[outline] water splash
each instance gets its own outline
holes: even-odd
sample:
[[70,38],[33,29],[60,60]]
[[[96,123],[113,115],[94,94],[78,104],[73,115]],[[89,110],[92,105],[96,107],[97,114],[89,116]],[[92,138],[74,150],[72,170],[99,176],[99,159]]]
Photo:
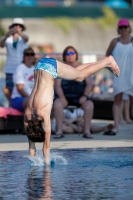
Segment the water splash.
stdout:
[[66,159],[63,155],[61,155],[58,153],[52,153],[51,156],[51,161],[54,161],[55,164],[62,165],[67,165],[68,163]]
[[[68,163],[66,159],[63,155],[61,155],[58,153],[51,153],[50,161],[50,165],[52,166],[56,164],[57,165],[67,165]],[[36,156],[32,157],[28,155],[24,156],[24,157],[29,159],[30,161],[30,165],[33,166],[43,166],[45,165],[45,161],[43,155],[39,154],[41,153],[36,153]]]
[[42,155],[36,154],[36,156],[32,157],[28,155],[29,156],[24,156],[24,157],[29,159],[30,161],[30,165],[33,166],[44,166],[45,164],[44,163],[44,159]]

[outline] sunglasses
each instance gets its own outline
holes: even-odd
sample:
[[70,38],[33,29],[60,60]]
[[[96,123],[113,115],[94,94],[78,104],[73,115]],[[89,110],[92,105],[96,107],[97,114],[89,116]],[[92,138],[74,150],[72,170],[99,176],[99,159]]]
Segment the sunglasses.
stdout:
[[35,54],[33,53],[26,53],[23,55],[28,56],[35,56]]
[[129,27],[127,26],[121,26],[119,27],[120,31],[122,29],[127,29]]
[[69,52],[69,51],[65,53],[66,56],[70,55],[74,55],[77,54],[73,51]]
[[12,27],[14,27],[19,26],[23,28],[24,27],[20,24],[13,24]]

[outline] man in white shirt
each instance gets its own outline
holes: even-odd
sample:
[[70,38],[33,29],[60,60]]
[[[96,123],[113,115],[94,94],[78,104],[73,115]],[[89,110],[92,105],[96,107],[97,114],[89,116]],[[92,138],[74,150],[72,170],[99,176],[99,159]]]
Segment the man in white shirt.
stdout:
[[0,42],[0,47],[4,48],[5,46],[6,48],[7,54],[6,61],[5,65],[4,70],[6,77],[6,85],[3,89],[5,95],[10,102],[10,99],[13,87],[13,75],[15,70],[18,65],[22,63],[23,55],[23,51],[27,48],[28,36],[23,32],[27,29],[26,28],[24,24],[23,19],[19,18],[14,18],[12,23],[9,27],[9,30],[5,35]]

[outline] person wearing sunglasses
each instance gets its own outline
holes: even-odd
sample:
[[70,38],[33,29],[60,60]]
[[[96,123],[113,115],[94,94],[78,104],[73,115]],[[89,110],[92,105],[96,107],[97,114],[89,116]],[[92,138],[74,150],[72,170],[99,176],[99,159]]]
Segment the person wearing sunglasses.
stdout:
[[15,72],[13,76],[14,85],[11,97],[10,104],[11,107],[20,111],[20,112],[24,112],[25,109],[27,105],[28,99],[34,86],[34,76],[35,58],[35,54],[32,48],[28,47],[30,48],[25,49],[23,55],[23,62],[17,67]]
[[[132,109],[132,115],[133,113],[133,39],[131,35],[131,27],[129,22],[128,19],[120,19],[118,22],[117,30],[119,35],[119,37],[113,39],[110,44],[107,50],[106,55],[106,56],[113,55],[114,58],[120,68],[121,72],[121,75],[118,80],[117,78],[113,77],[113,81],[114,99],[113,111],[114,123],[114,127],[110,132],[109,134],[113,134],[112,133],[116,134],[118,131],[118,127],[120,119],[121,113],[121,106],[124,92],[127,95],[129,95]],[[128,112],[128,118],[130,122],[131,120],[129,116],[129,109]]]
[[9,27],[9,30],[1,40],[0,43],[0,47],[4,48],[5,46],[7,53],[6,58],[6,62],[4,68],[4,72],[6,76],[6,84],[3,89],[3,91],[8,100],[10,101],[10,99],[13,87],[13,75],[16,68],[19,64],[21,64],[23,57],[23,52],[28,46],[27,47],[28,37],[26,33],[25,34],[26,27],[25,27],[23,19],[19,18],[14,18],[12,23]]
[[[92,82],[90,77],[87,77],[86,79],[81,82],[78,82],[74,80],[66,80],[56,79],[55,82],[55,94],[54,107],[54,111],[56,122],[56,134],[54,138],[57,139],[64,137],[62,127],[63,129],[63,109],[70,105],[73,105],[81,108],[84,112],[84,126],[83,137],[88,138],[92,138],[92,136],[90,130],[91,121],[93,116],[93,102],[90,100],[89,95],[92,89]],[[74,68],[78,68],[77,67],[82,64],[78,61],[78,53],[76,49],[72,46],[67,46],[64,50],[62,55],[64,63],[68,64]]]

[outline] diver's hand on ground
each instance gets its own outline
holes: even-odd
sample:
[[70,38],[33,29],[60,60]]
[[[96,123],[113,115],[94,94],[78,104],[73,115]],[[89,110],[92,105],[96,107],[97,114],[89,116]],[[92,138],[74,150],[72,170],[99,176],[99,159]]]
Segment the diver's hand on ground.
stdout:
[[50,164],[50,149],[47,149],[43,148],[44,162],[46,166],[49,166]]
[[50,163],[49,158],[47,161],[46,158],[44,162],[45,166],[50,166]]

